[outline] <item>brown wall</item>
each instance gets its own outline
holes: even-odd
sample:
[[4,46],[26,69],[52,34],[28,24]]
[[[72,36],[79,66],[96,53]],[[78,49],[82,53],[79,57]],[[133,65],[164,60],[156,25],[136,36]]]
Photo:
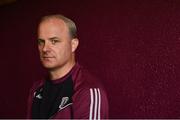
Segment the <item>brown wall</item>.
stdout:
[[43,74],[41,66],[38,58],[38,54],[36,42],[36,27],[38,19],[44,15],[55,13],[60,13],[73,19],[76,23],[78,27],[78,31],[80,42],[80,46],[77,53],[78,62],[86,67],[93,73],[99,77],[106,88],[109,97],[110,107],[110,118],[180,118],[180,4],[179,0],[119,0],[119,2],[111,0],[107,1],[103,0],[78,0],[74,1],[62,0],[32,0],[30,1],[22,0],[7,6],[1,6],[0,11],[0,73],[1,77],[0,90],[0,118],[24,118],[26,113],[26,102],[29,89],[34,81],[38,80]]

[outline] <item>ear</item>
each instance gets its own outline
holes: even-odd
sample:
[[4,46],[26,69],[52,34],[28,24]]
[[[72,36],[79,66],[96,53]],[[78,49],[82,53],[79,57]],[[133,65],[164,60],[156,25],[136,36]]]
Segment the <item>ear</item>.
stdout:
[[76,52],[75,51],[77,48],[79,44],[79,40],[76,38],[72,39],[71,42],[72,52]]

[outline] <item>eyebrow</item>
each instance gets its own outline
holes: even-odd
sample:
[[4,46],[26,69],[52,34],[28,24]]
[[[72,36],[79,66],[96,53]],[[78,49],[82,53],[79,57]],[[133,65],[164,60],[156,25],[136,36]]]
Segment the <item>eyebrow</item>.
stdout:
[[60,39],[57,37],[52,37],[50,38],[49,39],[49,40]]
[[42,40],[44,39],[38,38],[36,39],[38,40]]
[[[52,38],[48,38],[48,40],[52,40],[56,39],[60,40],[60,38],[56,37],[50,37]],[[38,38],[37,40],[46,41],[44,39]]]

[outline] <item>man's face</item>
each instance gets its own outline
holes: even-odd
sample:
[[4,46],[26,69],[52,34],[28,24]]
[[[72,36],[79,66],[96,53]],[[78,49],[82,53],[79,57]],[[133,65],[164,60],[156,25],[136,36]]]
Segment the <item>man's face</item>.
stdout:
[[66,25],[63,20],[53,18],[52,19],[44,21],[45,22],[40,23],[38,30],[38,46],[40,54],[40,58],[42,63],[45,68],[52,69],[61,67],[67,63],[72,59],[73,54],[72,45],[72,41],[70,37],[68,29]]

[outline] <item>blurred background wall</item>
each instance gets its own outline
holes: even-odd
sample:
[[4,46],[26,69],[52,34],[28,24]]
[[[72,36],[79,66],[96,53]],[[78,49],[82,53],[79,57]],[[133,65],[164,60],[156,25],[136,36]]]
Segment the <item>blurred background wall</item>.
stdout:
[[27,97],[33,82],[41,78],[44,72],[39,61],[36,37],[36,30],[38,21],[42,16],[56,13],[60,13],[74,20],[77,24],[80,43],[77,53],[77,58],[80,63],[100,78],[106,89],[109,97],[110,113],[110,118],[180,118],[180,0],[121,0],[117,1],[109,0],[42,0],[13,0],[10,2],[0,3],[0,91],[0,118],[24,118],[26,114]]

